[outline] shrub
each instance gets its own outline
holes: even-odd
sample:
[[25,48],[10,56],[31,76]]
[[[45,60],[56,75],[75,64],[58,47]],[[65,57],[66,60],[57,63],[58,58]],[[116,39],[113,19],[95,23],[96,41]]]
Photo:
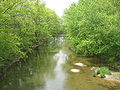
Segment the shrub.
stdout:
[[104,73],[100,73],[99,77],[101,78],[105,78],[105,74]]
[[106,67],[102,67],[98,69],[93,73],[93,77],[97,77],[95,76],[99,74],[99,77],[104,78],[106,74],[107,75],[111,75],[111,74],[110,70]]
[[101,73],[99,74],[103,73],[104,74],[111,75],[111,74],[110,70],[106,67],[101,67],[98,71]]

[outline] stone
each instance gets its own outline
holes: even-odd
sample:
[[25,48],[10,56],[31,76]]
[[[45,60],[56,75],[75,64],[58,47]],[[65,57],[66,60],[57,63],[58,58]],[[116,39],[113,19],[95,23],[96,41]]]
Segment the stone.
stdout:
[[104,75],[107,76],[103,79],[108,80],[115,81],[120,83],[120,81],[119,77],[118,77],[111,75]]
[[83,64],[84,63],[75,63],[74,65],[82,67],[88,66]]
[[78,69],[71,69],[70,71],[76,73],[81,71]]

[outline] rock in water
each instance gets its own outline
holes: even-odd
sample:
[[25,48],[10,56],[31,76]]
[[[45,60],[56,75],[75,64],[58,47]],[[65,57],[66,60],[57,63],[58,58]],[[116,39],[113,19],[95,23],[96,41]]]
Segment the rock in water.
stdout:
[[83,67],[88,66],[83,64],[83,63],[75,63],[74,65]]
[[80,72],[80,70],[78,69],[72,69],[69,71],[73,72],[77,73],[75,72]]

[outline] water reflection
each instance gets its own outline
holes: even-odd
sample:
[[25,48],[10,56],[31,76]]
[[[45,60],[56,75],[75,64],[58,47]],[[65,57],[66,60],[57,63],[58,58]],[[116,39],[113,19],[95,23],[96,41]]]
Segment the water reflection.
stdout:
[[64,85],[65,78],[65,74],[62,68],[62,64],[64,64],[66,59],[67,59],[67,54],[65,54],[63,50],[60,50],[59,53],[57,53],[54,57],[54,58],[57,62],[57,64],[54,70],[55,76],[55,78],[46,80],[46,86],[45,90],[64,90],[64,89],[65,85],[64,87],[65,83]]
[[[56,54],[56,50],[51,52],[51,53],[46,49],[44,48],[40,49],[32,54],[31,54],[26,62],[27,63],[22,63],[12,67],[6,74],[6,78],[1,82],[0,83],[0,90],[120,90],[119,84],[116,84],[113,82],[106,81],[102,79],[95,77],[97,78],[92,77],[92,71],[89,69],[92,67],[83,67],[73,66],[74,63],[79,62],[83,63],[87,65],[91,65],[90,61],[88,63],[88,60],[91,60],[94,58],[87,58],[73,57],[67,61],[71,62],[67,64],[65,64],[65,63],[68,58],[69,50],[67,51],[66,47],[64,47],[64,42],[65,42],[63,37],[58,37],[55,42],[57,42],[57,48],[62,47]],[[80,69],[81,72],[79,73],[71,73],[69,70],[71,68],[75,68]],[[63,69],[63,63],[64,65],[69,67]],[[67,71],[68,68],[68,72]],[[46,53],[47,52],[49,53]],[[64,72],[65,71],[67,72]]]
[[[6,73],[6,77],[4,81],[0,83],[0,90],[64,90],[64,86],[65,74],[62,67],[62,64],[64,64],[66,59],[67,59],[67,55],[63,49],[62,49],[56,53],[53,52],[49,53],[45,53],[44,50],[39,52],[39,51],[34,52],[33,54],[29,56],[28,61],[27,59],[26,63],[18,64],[17,66],[13,66],[9,71],[9,72]],[[58,39],[57,37],[57,45],[62,46],[64,42],[63,37],[59,37]]]

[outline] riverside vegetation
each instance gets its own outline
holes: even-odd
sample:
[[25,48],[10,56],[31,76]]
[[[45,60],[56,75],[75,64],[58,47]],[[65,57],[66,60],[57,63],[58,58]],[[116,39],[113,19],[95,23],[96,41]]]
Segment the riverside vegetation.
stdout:
[[93,73],[93,77],[97,77],[95,76],[99,74],[99,77],[104,78],[106,74],[107,75],[111,75],[111,74],[110,70],[106,67],[102,67],[98,69]]
[[60,33],[60,24],[61,20],[56,14],[53,10],[50,9],[45,7],[45,5],[42,1],[36,0],[0,0],[0,70],[4,69],[7,65],[16,60],[19,60],[20,58],[24,58],[28,55],[26,53],[31,51],[31,49],[37,45],[42,47],[44,45],[48,45],[54,37],[56,33]]
[[[102,58],[101,61],[106,62],[107,62],[108,65],[115,68],[119,66],[120,64],[120,1],[118,0],[79,0],[78,3],[73,3],[69,8],[65,10],[64,21],[64,25],[63,25],[70,43],[71,43],[71,47],[75,48],[73,49],[76,53],[81,54],[85,56],[90,56],[100,58]],[[105,74],[110,70],[107,68],[103,67],[93,74],[95,77],[99,70],[100,72],[100,76],[101,78],[105,77]]]
[[[35,46],[41,46],[41,47],[48,44],[52,46],[51,43],[55,35],[64,31],[65,32],[71,46],[74,51],[78,54],[86,56],[95,56],[93,57],[103,58],[100,60],[105,60],[108,64],[112,66],[115,65],[120,65],[120,11],[120,1],[118,0],[79,0],[78,3],[73,3],[69,8],[65,10],[65,13],[63,18],[63,22],[62,24],[61,22],[62,20],[56,15],[54,11],[50,9],[45,7],[45,5],[42,1],[38,0],[1,0],[0,3],[0,70],[1,70],[7,66],[7,65],[16,60],[27,57],[26,53],[31,51],[31,49]],[[104,76],[108,70],[108,69],[104,68],[100,68],[101,76],[101,77],[105,77]]]
[[70,42],[71,42],[71,44],[74,48],[76,53],[85,55],[86,56],[91,56],[102,57],[104,61],[105,59],[109,64],[113,65],[118,64],[115,62],[120,62],[120,4],[119,6],[120,2],[119,0],[79,0],[78,3],[73,3],[69,8],[65,10],[64,21],[64,27]]

